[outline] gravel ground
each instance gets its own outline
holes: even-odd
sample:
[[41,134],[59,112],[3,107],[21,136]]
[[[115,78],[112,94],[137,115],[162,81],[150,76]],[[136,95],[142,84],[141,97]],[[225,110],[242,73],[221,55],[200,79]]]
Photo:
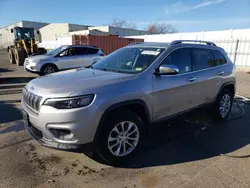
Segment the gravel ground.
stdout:
[[[23,67],[8,64],[6,51],[1,50],[0,54],[0,172],[0,187],[7,188],[16,187],[23,188],[34,187],[39,188],[54,187],[77,188],[84,187],[131,188],[140,187],[144,188],[165,187],[203,187],[212,188],[230,187],[234,188],[241,187],[248,187],[250,184],[250,147],[249,149],[250,138],[249,134],[250,128],[250,106],[242,102],[239,103],[245,111],[245,116],[239,119],[221,124],[212,124],[206,110],[198,111],[189,114],[181,118],[176,122],[164,122],[152,130],[138,155],[131,161],[122,168],[113,167],[102,164],[95,161],[83,154],[60,151],[47,148],[39,145],[37,142],[30,138],[24,130],[20,114],[20,98],[22,89],[28,81],[37,76],[23,71]],[[238,83],[237,84],[237,93],[250,98],[250,89],[249,87],[250,75],[243,72],[237,72]],[[208,127],[200,132],[201,125],[194,123],[183,122],[184,119],[201,122]],[[236,104],[234,104],[233,115],[241,114]]]

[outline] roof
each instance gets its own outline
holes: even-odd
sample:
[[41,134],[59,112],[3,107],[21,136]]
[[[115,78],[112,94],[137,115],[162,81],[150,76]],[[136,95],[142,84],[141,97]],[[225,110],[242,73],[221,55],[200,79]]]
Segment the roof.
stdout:
[[190,45],[195,46],[205,47],[204,46],[211,48],[218,48],[215,43],[208,41],[190,40],[175,40],[170,43],[162,42],[138,42],[130,44],[127,46],[146,47],[152,47],[163,48],[167,48],[171,46],[179,45],[190,46]]

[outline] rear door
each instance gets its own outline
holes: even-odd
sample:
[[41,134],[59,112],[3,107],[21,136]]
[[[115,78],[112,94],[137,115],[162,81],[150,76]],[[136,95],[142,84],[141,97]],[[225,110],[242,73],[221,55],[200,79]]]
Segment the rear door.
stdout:
[[219,77],[223,76],[223,72],[220,76],[220,73],[217,66],[218,66],[218,62],[215,58],[215,56],[212,50],[211,49],[195,48],[191,48],[191,52],[195,70],[196,72],[197,84],[195,89],[197,93],[197,96],[196,101],[197,105],[201,105],[212,102],[214,99],[217,93],[215,90],[220,82],[221,78]]
[[91,65],[93,63],[93,59],[97,56],[98,49],[94,48],[84,47],[76,47],[76,52],[75,50],[76,55],[75,56],[76,60],[77,64],[76,62],[77,67],[85,67]]
[[193,69],[190,52],[189,48],[180,48],[174,50],[163,60],[161,64],[175,65],[179,70],[179,74],[175,75],[169,75],[153,76],[153,80],[154,94],[153,93],[155,103],[154,108],[154,116],[155,120],[161,119],[184,111],[190,109],[195,106],[194,101],[196,97],[194,89],[196,82],[196,75],[193,71]]

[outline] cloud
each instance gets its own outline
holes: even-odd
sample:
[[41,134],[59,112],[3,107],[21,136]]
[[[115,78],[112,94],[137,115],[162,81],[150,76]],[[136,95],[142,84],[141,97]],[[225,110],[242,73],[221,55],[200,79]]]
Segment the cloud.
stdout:
[[181,1],[178,2],[173,4],[168,8],[163,9],[165,10],[165,14],[178,14],[180,13],[189,11],[198,9],[212,5],[213,5],[225,2],[227,0],[212,0],[210,1],[205,1],[201,3],[193,5],[185,4]]

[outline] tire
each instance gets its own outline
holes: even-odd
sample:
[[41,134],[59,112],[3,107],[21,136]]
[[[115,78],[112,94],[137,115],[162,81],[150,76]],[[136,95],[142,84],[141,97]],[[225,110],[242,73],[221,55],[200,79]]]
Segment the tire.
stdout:
[[214,106],[215,106],[215,111],[214,115],[215,119],[216,120],[220,121],[225,120],[229,117],[231,110],[232,107],[234,94],[229,90],[228,89],[224,89],[218,96]]
[[[107,164],[112,165],[121,165],[127,161],[134,155],[140,146],[143,139],[144,134],[144,127],[141,118],[134,113],[130,111],[124,111],[117,112],[113,113],[107,117],[107,119],[104,123],[99,137],[97,143],[97,153]],[[126,139],[125,135],[121,136],[121,133],[119,137],[115,129],[115,126],[122,134],[122,124],[124,125],[124,129],[123,133],[127,133],[130,137],[135,140]],[[129,130],[129,127],[129,122],[131,126]],[[124,151],[124,143],[126,148]],[[120,146],[120,150],[118,149]]]
[[26,57],[26,53],[24,49],[20,47],[16,47],[18,48],[15,48],[15,61],[18,66],[20,66],[24,64],[24,61]]
[[38,54],[41,55],[48,53],[46,52],[48,51],[44,48],[38,48]]
[[15,58],[14,53],[12,48],[11,47],[8,51],[8,54],[9,60],[11,64],[15,64]]
[[41,76],[50,74],[58,71],[57,67],[55,65],[51,64],[46,64],[48,65],[45,65],[41,68],[40,75]]

